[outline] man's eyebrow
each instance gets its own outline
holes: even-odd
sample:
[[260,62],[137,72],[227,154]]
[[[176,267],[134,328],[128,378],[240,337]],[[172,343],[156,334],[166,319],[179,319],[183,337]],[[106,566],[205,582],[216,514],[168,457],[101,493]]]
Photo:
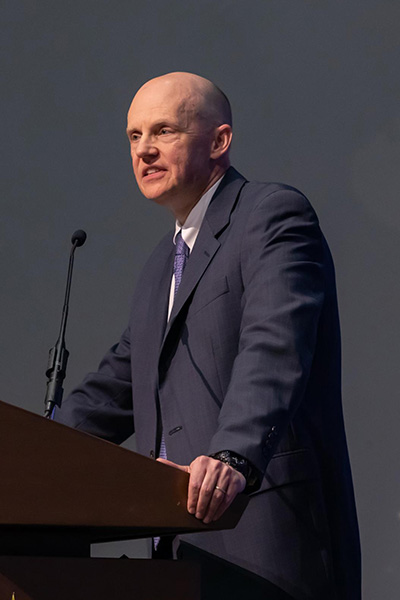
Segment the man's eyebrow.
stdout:
[[[163,127],[170,127],[176,129],[180,129],[178,122],[166,119],[160,119],[162,120],[156,122],[152,124],[151,129],[155,130],[159,129]],[[126,132],[128,136],[132,133],[134,132],[138,132],[141,130],[137,127],[133,126],[131,127],[127,127]]]
[[127,127],[126,129],[126,133],[128,136],[132,133],[136,131],[137,131],[139,130],[135,127]]
[[163,127],[169,127],[177,129],[179,127],[177,122],[167,119],[161,119],[161,120],[157,122],[152,125],[152,129],[159,129]]

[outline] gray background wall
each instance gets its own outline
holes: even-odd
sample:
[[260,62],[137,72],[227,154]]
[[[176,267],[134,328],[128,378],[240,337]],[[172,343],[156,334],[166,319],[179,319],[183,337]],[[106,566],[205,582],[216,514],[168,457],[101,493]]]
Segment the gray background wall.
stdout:
[[125,133],[125,113],[134,92],[148,78],[172,70],[191,70],[214,80],[231,98],[235,119],[233,164],[249,178],[284,181],[302,189],[314,203],[335,257],[343,332],[344,404],[362,537],[365,600],[397,600],[400,592],[400,514],[398,364],[400,213],[397,193],[400,188],[400,93],[398,28],[400,9],[399,1],[381,0],[196,0],[108,1],[2,0],[1,186],[1,359],[0,398],[41,414],[44,395],[47,353],[57,337],[71,232],[80,226],[88,231],[88,242],[77,254],[67,344],[71,353],[66,391],[97,363],[105,349],[115,342],[127,321],[131,291],[147,255],[172,222],[170,215],[140,196],[133,179]]

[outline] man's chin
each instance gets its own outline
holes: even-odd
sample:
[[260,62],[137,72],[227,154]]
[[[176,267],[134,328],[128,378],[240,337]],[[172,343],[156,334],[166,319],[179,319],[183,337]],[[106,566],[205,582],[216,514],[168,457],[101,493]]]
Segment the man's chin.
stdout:
[[153,190],[148,186],[138,186],[140,191],[145,198],[151,200],[156,200],[161,194],[160,193],[153,189]]
[[160,186],[146,185],[140,185],[139,188],[144,197],[147,199],[162,205],[167,205],[171,199],[172,194],[171,194],[170,190],[166,190]]

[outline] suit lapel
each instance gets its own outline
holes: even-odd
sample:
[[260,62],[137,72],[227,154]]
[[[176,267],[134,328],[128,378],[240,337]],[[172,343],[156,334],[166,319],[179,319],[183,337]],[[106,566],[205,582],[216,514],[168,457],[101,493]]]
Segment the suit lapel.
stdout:
[[165,331],[161,351],[176,318],[182,309],[219,248],[221,243],[217,239],[221,231],[225,229],[229,222],[231,213],[234,207],[240,191],[246,181],[232,166],[227,172],[208,208],[192,251],[186,265],[180,286],[175,298],[173,307],[168,324]]
[[171,232],[168,236],[165,243],[161,248],[156,261],[156,270],[152,271],[152,282],[151,295],[148,302],[148,306],[152,308],[147,321],[147,336],[148,343],[155,344],[156,356],[162,342],[167,322],[167,316],[169,292],[173,269],[174,246],[172,242],[173,233]]

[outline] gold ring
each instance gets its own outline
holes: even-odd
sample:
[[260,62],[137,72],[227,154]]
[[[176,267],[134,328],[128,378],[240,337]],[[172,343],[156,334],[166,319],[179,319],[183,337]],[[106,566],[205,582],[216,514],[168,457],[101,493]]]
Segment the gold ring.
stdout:
[[216,484],[215,489],[220,491],[224,494],[226,495],[227,493],[227,491],[223,489],[217,485]]

